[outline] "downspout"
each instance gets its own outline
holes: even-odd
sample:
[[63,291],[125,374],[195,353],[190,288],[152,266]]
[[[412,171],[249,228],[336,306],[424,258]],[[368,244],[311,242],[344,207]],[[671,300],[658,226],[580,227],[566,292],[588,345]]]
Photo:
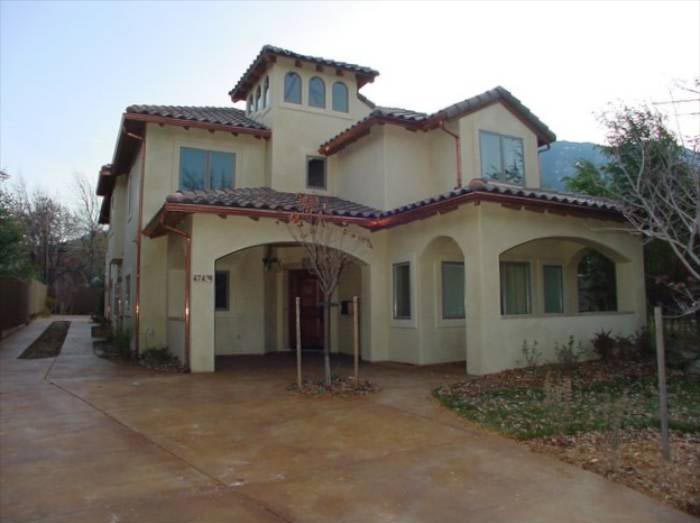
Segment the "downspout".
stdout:
[[137,230],[137,253],[135,301],[135,349],[137,358],[140,352],[140,325],[141,313],[140,292],[141,270],[141,238],[142,234],[141,229],[143,225],[143,194],[145,174],[146,156],[146,126],[144,126],[143,133],[143,137],[139,137],[131,132],[127,134],[141,140],[143,151],[142,166],[140,179],[139,198],[139,212]]
[[191,272],[191,236],[182,230],[165,224],[163,215],[161,215],[160,221],[163,228],[168,231],[173,233],[183,238],[186,244],[185,255],[185,279],[186,277],[184,304],[185,324],[185,359],[184,363],[186,372],[190,372],[190,294]]
[[551,148],[551,144],[547,143],[544,147],[545,148],[538,148],[537,154],[538,166],[540,181],[540,188],[542,185],[542,175],[541,158],[540,153],[548,152]]
[[462,162],[460,142],[460,137],[445,127],[445,120],[442,120],[440,124],[440,128],[455,139],[456,166],[457,172],[457,183],[455,188],[459,188],[462,187]]

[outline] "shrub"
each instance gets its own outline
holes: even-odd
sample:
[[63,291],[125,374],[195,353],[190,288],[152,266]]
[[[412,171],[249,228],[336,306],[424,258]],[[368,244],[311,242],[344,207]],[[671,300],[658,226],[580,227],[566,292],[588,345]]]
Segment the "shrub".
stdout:
[[538,366],[542,358],[542,352],[538,348],[538,343],[535,339],[530,346],[527,340],[523,340],[521,351],[521,357],[518,362],[520,366],[528,368]]
[[576,344],[574,336],[573,335],[569,337],[567,342],[560,345],[559,343],[555,342],[554,350],[557,360],[564,370],[572,370],[585,353],[581,343]]
[[625,361],[631,360],[635,359],[636,355],[635,347],[634,342],[631,336],[625,336],[619,335],[615,336],[616,354],[618,359]]
[[614,356],[615,340],[611,335],[611,331],[601,330],[595,334],[592,340],[593,349],[602,361],[606,362],[611,360]]
[[120,329],[115,332],[112,336],[110,340],[116,349],[120,357],[124,359],[131,359],[131,332],[127,329]]
[[638,356],[643,359],[653,358],[656,352],[655,347],[654,334],[650,328],[646,327],[642,327],[631,336],[635,351]]
[[140,357],[141,364],[146,367],[159,369],[166,368],[179,368],[179,361],[177,357],[169,351],[168,347],[162,347],[160,348],[150,348],[143,351]]

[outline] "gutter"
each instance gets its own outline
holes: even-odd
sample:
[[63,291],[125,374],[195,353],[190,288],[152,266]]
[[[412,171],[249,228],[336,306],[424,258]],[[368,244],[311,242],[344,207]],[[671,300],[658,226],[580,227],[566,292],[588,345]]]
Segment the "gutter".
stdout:
[[137,245],[136,259],[136,278],[135,301],[135,308],[134,312],[135,318],[135,351],[137,358],[140,353],[140,337],[141,301],[140,289],[141,287],[141,245],[142,239],[141,228],[143,225],[143,207],[146,159],[146,129],[145,127],[143,137],[140,138],[142,142],[143,153],[139,192],[139,205],[138,224],[136,241]]
[[463,186],[462,169],[462,160],[460,143],[460,139],[459,135],[452,132],[445,127],[445,120],[440,121],[440,129],[455,139],[456,164],[457,176],[456,184],[455,188],[459,188]]

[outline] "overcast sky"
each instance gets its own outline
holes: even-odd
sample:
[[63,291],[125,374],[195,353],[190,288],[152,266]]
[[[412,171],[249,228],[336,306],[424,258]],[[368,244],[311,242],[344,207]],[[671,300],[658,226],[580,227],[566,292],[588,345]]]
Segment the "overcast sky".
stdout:
[[[96,177],[99,166],[111,160],[121,114],[126,106],[136,103],[228,106],[228,91],[266,42],[299,52],[371,66],[381,75],[361,91],[377,103],[431,112],[500,84],[507,88],[554,130],[560,140],[602,142],[604,133],[594,117],[610,102],[623,100],[629,103],[667,100],[673,83],[700,76],[700,2],[605,2],[379,3],[107,2],[0,2],[0,166],[15,177],[22,176],[30,187],[40,186],[69,200],[73,172]],[[681,115],[684,132],[690,133],[691,120]]]

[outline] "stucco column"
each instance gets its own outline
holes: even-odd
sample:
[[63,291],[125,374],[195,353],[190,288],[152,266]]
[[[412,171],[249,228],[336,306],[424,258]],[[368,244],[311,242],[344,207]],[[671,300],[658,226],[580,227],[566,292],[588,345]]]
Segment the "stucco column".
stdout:
[[191,287],[190,296],[190,368],[192,372],[210,372],[215,370],[215,334],[214,311],[214,287],[215,261],[204,243],[203,235],[197,235],[196,221],[192,233],[191,248],[192,252],[190,282]]
[[383,361],[389,359],[390,292],[391,292],[390,272],[387,266],[386,255],[386,237],[384,232],[373,234],[371,238],[373,247],[371,257],[368,264],[361,266],[362,280],[361,321],[362,341],[362,358],[370,361]]

